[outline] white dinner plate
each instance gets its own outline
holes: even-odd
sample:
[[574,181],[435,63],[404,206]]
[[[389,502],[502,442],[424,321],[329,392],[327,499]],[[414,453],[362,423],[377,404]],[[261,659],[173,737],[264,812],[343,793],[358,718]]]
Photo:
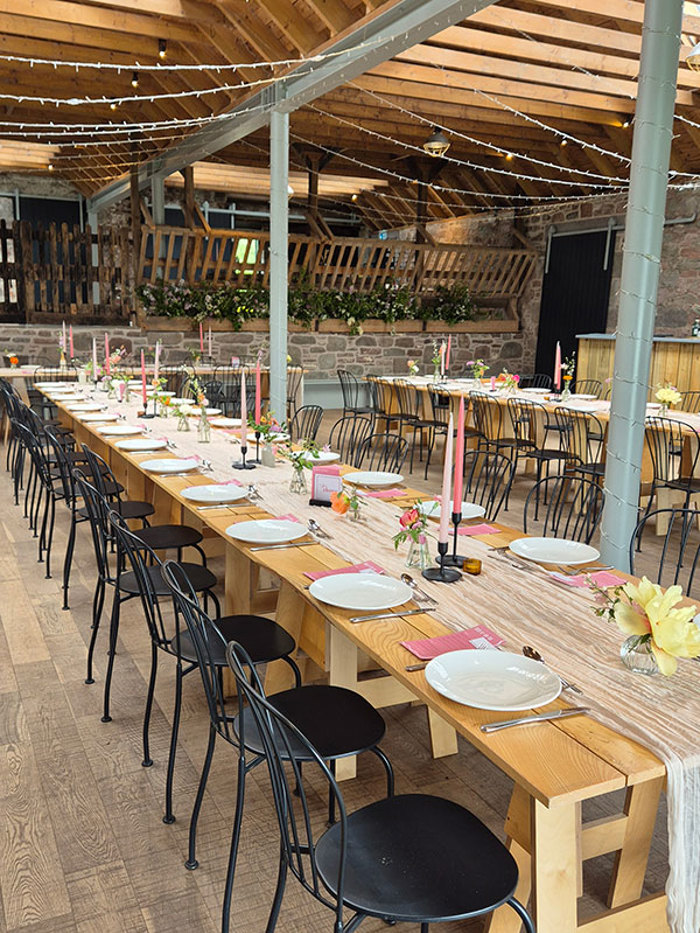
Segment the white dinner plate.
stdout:
[[226,529],[226,533],[234,539],[249,543],[262,544],[271,544],[284,543],[298,539],[307,534],[306,526],[302,523],[284,519],[265,519],[247,521],[231,525]]
[[177,396],[171,397],[171,405],[181,405],[188,404],[195,405],[195,400],[192,398],[176,397]]
[[[420,513],[434,519],[439,520],[441,516],[441,504],[438,500],[421,501],[417,506]],[[485,515],[485,508],[474,503],[462,501],[462,520],[478,518]],[[450,506],[450,514],[452,514],[454,507],[454,503],[451,499]]]
[[379,611],[402,605],[412,599],[413,590],[406,584],[381,573],[357,573],[337,574],[325,577],[315,581],[309,586],[309,593],[322,602],[339,608],[372,612]]
[[159,391],[156,393],[152,388],[149,390],[147,390],[147,396],[152,397],[157,394],[159,396],[174,397],[176,393],[173,391]]
[[115,446],[122,450],[134,452],[143,452],[163,449],[167,447],[167,440],[158,439],[146,437],[147,438],[140,438],[120,441],[116,442]]
[[569,398],[576,400],[589,401],[598,400],[598,396],[594,394],[572,394]]
[[82,401],[84,397],[82,395],[73,393],[50,393],[50,395],[53,400],[62,404],[66,402],[78,402]]
[[181,495],[187,500],[204,504],[209,503],[222,503],[233,502],[245,498],[247,494],[247,489],[233,484],[209,484],[211,485],[192,486],[181,490]]
[[116,414],[112,414],[108,412],[104,412],[102,413],[86,413],[81,415],[81,420],[85,422],[105,422],[118,421],[120,417]]
[[113,425],[106,425],[97,429],[102,435],[109,436],[137,436],[143,433],[143,429],[139,427],[135,426],[119,424]]
[[524,393],[535,394],[542,394],[542,395],[551,393],[552,390],[547,388],[541,387],[528,387],[526,388],[522,388],[520,391]]
[[449,652],[431,660],[425,668],[426,680],[438,693],[456,702],[478,709],[501,711],[520,711],[543,706],[557,698],[561,691],[561,679],[542,663],[519,655],[493,650],[466,649]]
[[335,462],[340,459],[340,454],[336,452],[320,450],[314,453],[307,451],[293,451],[292,456],[299,459],[300,457],[319,464],[323,464]]
[[[221,409],[212,407],[213,408],[206,408],[205,411],[208,416],[215,416],[221,414]],[[200,411],[198,406],[193,405],[193,410],[190,414],[194,416],[200,416]],[[172,399],[171,402],[172,405]]]
[[511,551],[518,556],[535,562],[570,565],[582,564],[597,560],[601,553],[595,548],[586,544],[562,538],[550,537],[530,537],[528,538],[521,538],[511,542],[509,546]]
[[373,487],[384,487],[403,482],[404,477],[400,474],[391,472],[375,471],[359,471],[345,474],[342,479],[352,484]]
[[226,428],[241,427],[241,418],[223,417],[216,417],[211,420],[210,423],[213,427]]
[[98,403],[84,403],[80,404],[71,404],[66,406],[70,412],[81,413],[92,413],[102,411],[104,410],[104,406]]
[[186,472],[196,469],[199,465],[198,461],[192,458],[173,458],[171,459],[156,459],[144,461],[139,465],[147,471],[162,474]]
[[33,384],[36,388],[43,389],[56,389],[75,386],[75,383],[63,382],[37,382]]

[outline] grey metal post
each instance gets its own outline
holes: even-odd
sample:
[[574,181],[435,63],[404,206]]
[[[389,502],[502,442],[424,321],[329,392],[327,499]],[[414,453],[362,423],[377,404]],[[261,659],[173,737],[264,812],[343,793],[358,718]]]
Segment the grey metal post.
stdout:
[[274,109],[271,114],[270,135],[270,270],[269,279],[270,313],[269,321],[270,343],[270,409],[280,421],[286,420],[287,374],[287,317],[288,295],[288,171],[289,141],[289,114]]
[[683,2],[679,0],[646,0],[634,133],[630,185],[626,219],[611,410],[605,479],[606,502],[602,525],[601,553],[604,561],[622,569],[629,569],[629,542],[637,522],[644,437],[644,424],[656,307],[669,164],[672,138]]

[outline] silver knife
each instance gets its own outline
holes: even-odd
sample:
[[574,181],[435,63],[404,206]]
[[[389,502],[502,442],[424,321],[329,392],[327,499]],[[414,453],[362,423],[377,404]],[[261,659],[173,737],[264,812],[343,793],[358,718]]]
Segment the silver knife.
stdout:
[[489,733],[498,731],[519,725],[560,719],[583,714],[589,712],[589,708],[581,707],[570,707],[552,712],[547,712],[519,718],[484,724],[480,725],[480,730],[485,733]]
[[436,611],[437,607],[425,607],[404,611],[396,611],[352,617],[348,620],[352,623],[356,623],[382,619],[389,618],[397,618]]
[[242,502],[240,503],[225,503],[216,505],[212,504],[200,506],[197,506],[196,509],[198,511],[213,509],[227,509],[243,507],[251,505],[247,502]]
[[255,546],[250,548],[251,552],[264,550],[277,549],[284,549],[288,548],[309,546],[318,544],[319,542],[315,540],[304,540],[306,541],[292,542],[270,545]]

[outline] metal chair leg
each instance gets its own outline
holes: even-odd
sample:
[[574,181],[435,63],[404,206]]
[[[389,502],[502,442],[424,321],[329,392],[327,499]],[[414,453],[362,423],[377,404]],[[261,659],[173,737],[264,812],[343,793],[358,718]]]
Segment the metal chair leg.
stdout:
[[[242,821],[245,787],[245,780],[247,771],[243,754],[239,755],[238,774],[238,780],[236,800],[236,808],[233,826],[222,913],[222,933],[228,933],[229,929],[230,915],[234,879]],[[268,921],[268,930],[274,930],[274,924],[271,928]],[[285,888],[283,883],[281,894]],[[274,898],[277,900],[277,890]]]
[[[285,890],[287,871],[287,861],[284,853],[281,849],[280,854],[280,860],[278,872],[278,878],[273,902],[265,933],[274,933],[277,923]],[[228,924],[224,929],[222,926],[222,933],[228,933]]]
[[109,657],[104,689],[103,710],[102,722],[109,722],[113,719],[110,714],[110,702],[111,682],[115,656],[119,623],[120,607],[120,596],[119,591],[115,589],[110,624]]
[[198,820],[215,747],[216,731],[212,723],[210,729],[207,750],[201,773],[196,797],[190,821],[188,859],[185,863],[185,867],[190,870],[195,870],[198,866],[195,852],[196,848],[196,835]]
[[73,555],[75,546],[76,534],[76,523],[75,512],[71,509],[71,519],[69,533],[64,557],[63,574],[63,610],[69,610],[68,594]]
[[94,650],[98,631],[100,625],[105,595],[105,582],[99,577],[93,598],[92,629],[87,659],[87,669],[85,683],[90,684],[94,683],[92,668]]
[[163,823],[170,824],[176,821],[172,809],[172,791],[175,761],[181,708],[182,690],[182,679],[183,675],[181,663],[178,661],[176,672],[175,701],[169,754],[166,778],[165,801],[165,813],[163,817]]
[[151,667],[146,704],[144,713],[143,732],[143,754],[142,767],[148,767],[152,766],[153,762],[150,756],[149,737],[150,720],[152,709],[157,672],[158,654],[158,649],[156,644],[152,640],[151,649]]

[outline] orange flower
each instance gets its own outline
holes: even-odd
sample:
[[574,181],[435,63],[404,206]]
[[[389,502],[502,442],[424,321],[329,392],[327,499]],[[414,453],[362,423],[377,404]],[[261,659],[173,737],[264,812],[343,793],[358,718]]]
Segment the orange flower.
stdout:
[[340,515],[344,514],[349,510],[350,504],[349,500],[346,494],[342,492],[332,492],[330,496],[332,510]]
[[13,355],[14,356],[10,356],[9,361],[11,366],[14,366],[18,365],[19,361],[18,357]]
[[416,507],[408,510],[400,516],[399,523],[404,528],[409,528],[420,521],[420,515]]

